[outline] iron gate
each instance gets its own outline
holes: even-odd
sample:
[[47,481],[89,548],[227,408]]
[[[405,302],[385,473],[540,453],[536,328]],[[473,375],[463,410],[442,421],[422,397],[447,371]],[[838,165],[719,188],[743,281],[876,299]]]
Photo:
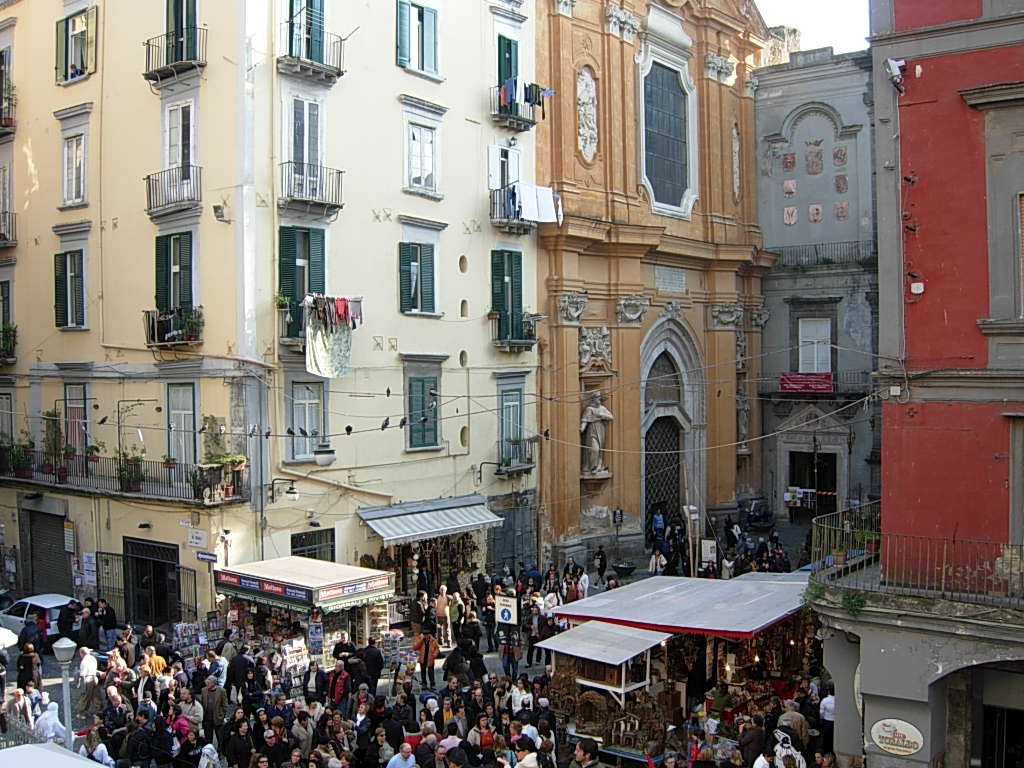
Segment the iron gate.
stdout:
[[534,508],[528,506],[505,509],[491,509],[493,513],[503,519],[503,526],[490,528],[488,546],[488,570],[492,573],[500,573],[503,566],[508,566],[514,574],[520,560],[528,565],[537,565],[536,536],[536,516]]
[[[130,623],[172,624],[179,621],[192,622],[197,620],[196,570],[166,560],[166,554],[156,552],[160,546],[145,542],[147,552],[143,553],[130,551],[126,554],[105,552],[97,552],[97,594],[107,600],[118,616]],[[145,595],[139,591],[138,574],[146,564],[161,567],[166,578],[166,614],[157,616],[155,601],[143,599]],[[133,549],[132,544],[126,539],[126,548]],[[153,554],[164,554],[163,558],[154,558]]]
[[645,457],[644,497],[646,506],[645,515],[645,538],[649,545],[651,536],[651,519],[655,510],[661,510],[666,526],[681,524],[680,501],[682,496],[680,454],[681,442],[680,427],[673,418],[663,416],[656,419],[646,433],[644,441]]

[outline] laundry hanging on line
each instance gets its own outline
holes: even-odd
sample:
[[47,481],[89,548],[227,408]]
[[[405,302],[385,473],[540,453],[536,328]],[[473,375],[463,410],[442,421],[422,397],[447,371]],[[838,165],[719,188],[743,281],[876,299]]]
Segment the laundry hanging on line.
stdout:
[[330,297],[311,293],[305,297],[301,303],[305,321],[306,355],[306,368],[308,373],[325,378],[341,377],[347,372],[351,355],[352,331],[364,321],[363,314],[362,297]]

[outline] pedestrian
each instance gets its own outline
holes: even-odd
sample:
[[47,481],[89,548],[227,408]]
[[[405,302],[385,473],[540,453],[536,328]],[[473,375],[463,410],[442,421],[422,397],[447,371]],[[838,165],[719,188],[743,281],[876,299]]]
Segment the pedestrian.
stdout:
[[115,646],[117,632],[117,623],[116,614],[112,606],[108,605],[107,601],[103,598],[99,598],[97,602],[97,609],[95,613],[95,618],[99,625],[100,635],[100,649],[104,651],[108,651]]
[[36,688],[40,690],[42,683],[40,671],[42,663],[40,657],[36,652],[34,644],[28,642],[23,646],[22,653],[17,657],[16,664],[17,676],[16,683],[18,688],[24,689],[29,681],[33,682]]
[[421,633],[414,639],[413,648],[418,654],[418,659],[420,666],[421,684],[424,689],[436,690],[436,684],[434,664],[439,650],[438,644],[434,636],[434,622],[425,620],[421,626]]

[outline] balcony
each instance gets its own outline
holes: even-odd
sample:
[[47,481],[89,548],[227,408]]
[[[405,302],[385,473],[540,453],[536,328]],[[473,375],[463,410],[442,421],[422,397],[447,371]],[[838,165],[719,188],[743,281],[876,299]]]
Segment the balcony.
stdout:
[[772,247],[764,249],[780,255],[774,267],[804,269],[809,267],[841,265],[868,267],[874,269],[877,265],[877,254],[874,241],[845,241],[839,242]]
[[530,473],[535,468],[535,450],[536,442],[531,438],[517,439],[511,439],[507,438],[498,442],[497,447],[498,465],[494,475],[508,477]]
[[199,71],[206,66],[207,29],[200,27],[190,27],[177,30],[149,39],[143,44],[145,49],[145,68],[142,77],[159,87],[169,81],[175,81],[182,75],[191,71]]
[[758,382],[758,393],[763,394],[776,394],[783,395],[794,394],[805,395],[809,394],[826,395],[854,395],[867,394],[871,389],[871,374],[867,371],[844,371],[835,373],[808,373],[786,372],[774,377],[768,374]]
[[491,333],[492,341],[495,347],[507,352],[521,352],[530,350],[537,344],[537,324],[543,316],[519,312],[497,311],[491,311],[488,316],[491,323]]
[[192,210],[199,210],[202,202],[202,168],[194,165],[181,165],[145,177],[147,200],[147,213],[153,221],[171,214]]
[[148,461],[139,457],[103,457],[96,454],[63,454],[51,457],[22,445],[0,445],[0,478],[14,478],[20,483],[78,491],[133,495],[156,499],[209,505],[249,499],[249,472],[247,467],[235,470],[231,466],[190,464],[173,461]]
[[16,226],[17,214],[9,211],[0,212],[0,249],[13,247],[17,245],[17,233]]
[[11,84],[9,72],[4,69],[2,79],[0,82],[0,139],[14,135],[15,131],[15,112],[16,100],[15,87]]
[[815,518],[812,531],[812,581],[822,588],[832,587],[862,593],[888,603],[899,603],[904,610],[934,613],[936,600],[1023,610],[1024,606],[1024,547],[997,542],[922,536],[881,532],[880,502],[874,502],[863,506]]
[[5,324],[0,329],[0,364],[5,365],[12,365],[17,361],[16,357],[17,327],[9,324]]
[[503,98],[502,85],[490,87],[490,114],[493,122],[517,132],[528,131],[536,125],[536,105],[515,99]]
[[292,162],[281,163],[281,195],[278,200],[279,207],[292,213],[308,215],[317,218],[327,218],[336,214],[344,207],[343,198],[343,171],[316,165]]
[[281,346],[300,353],[304,352],[306,335],[305,330],[305,310],[298,302],[293,300],[285,306],[278,306],[279,342]]
[[277,58],[277,67],[279,72],[316,81],[323,84],[332,85],[344,74],[344,40],[338,35],[324,31],[318,24],[305,24],[300,21],[294,20],[281,24],[281,45],[280,50],[284,52]]
[[143,316],[146,344],[148,348],[166,348],[198,345],[203,343],[203,332],[204,326],[203,307],[181,308],[166,312],[155,310],[143,310]]
[[510,234],[521,235],[530,233],[538,226],[538,222],[531,217],[528,210],[524,212],[524,207],[522,196],[525,186],[517,182],[490,191],[490,217],[492,225]]

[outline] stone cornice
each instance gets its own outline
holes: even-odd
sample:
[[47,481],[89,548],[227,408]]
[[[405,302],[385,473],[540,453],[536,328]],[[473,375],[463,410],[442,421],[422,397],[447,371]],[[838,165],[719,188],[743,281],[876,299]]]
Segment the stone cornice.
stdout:
[[960,95],[968,106],[983,110],[1005,107],[1014,107],[1024,104],[1024,81],[1017,81],[983,86],[959,91]]

